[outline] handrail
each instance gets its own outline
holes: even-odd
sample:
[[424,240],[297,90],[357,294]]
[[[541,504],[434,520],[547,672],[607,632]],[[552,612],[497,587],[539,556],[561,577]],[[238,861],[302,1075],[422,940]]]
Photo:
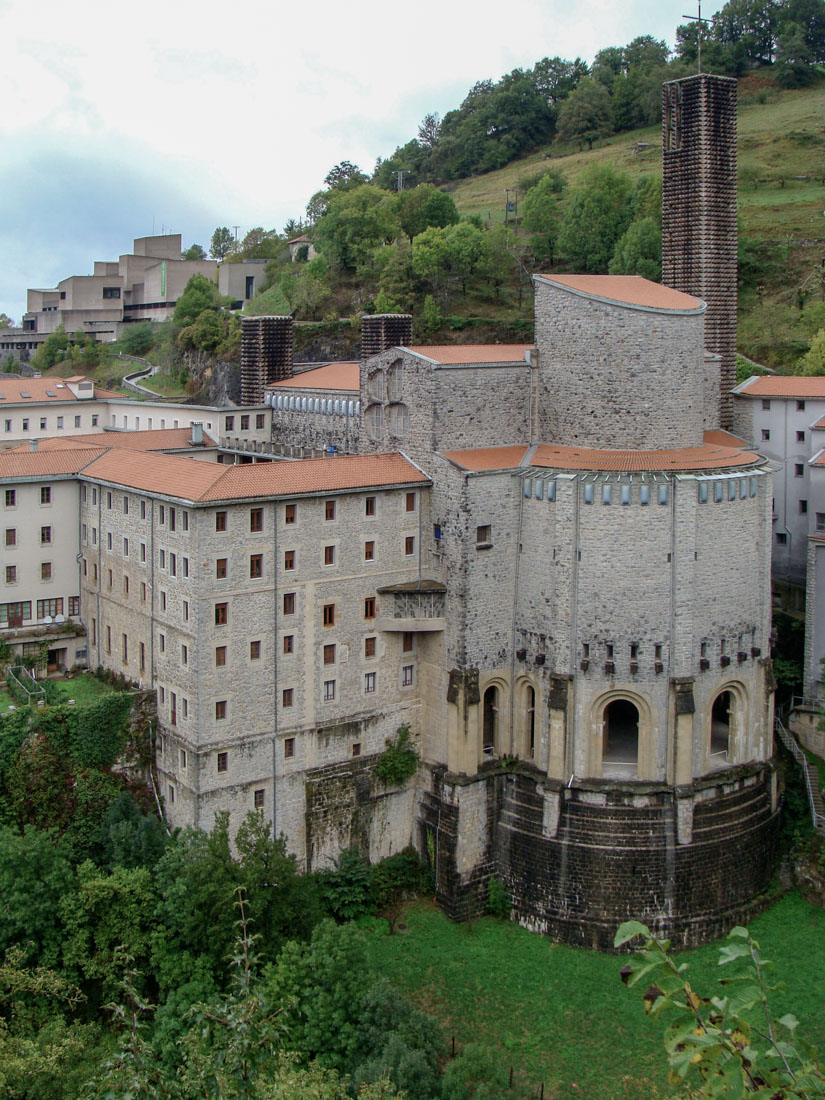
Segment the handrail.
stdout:
[[822,803],[817,788],[816,793],[811,779],[812,766],[796,740],[784,726],[778,715],[775,719],[775,730],[786,749],[791,752],[794,758],[803,770],[814,829],[819,830],[825,830],[825,814],[817,809],[816,802]]

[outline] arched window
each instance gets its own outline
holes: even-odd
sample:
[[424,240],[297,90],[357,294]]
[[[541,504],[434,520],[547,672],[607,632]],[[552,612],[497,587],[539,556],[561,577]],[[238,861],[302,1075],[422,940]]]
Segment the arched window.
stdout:
[[385,396],[385,376],[383,371],[378,370],[369,378],[368,387],[368,391],[371,398],[376,401],[383,401]]
[[307,410],[307,398],[302,396],[301,401],[301,411],[306,412]]
[[529,685],[524,688],[523,696],[524,702],[525,755],[530,759],[534,759],[536,754],[536,726],[535,689]]
[[336,399],[334,402],[334,411],[337,416],[340,412],[340,399]]
[[721,767],[729,763],[729,755],[731,732],[735,710],[735,697],[731,691],[726,690],[721,692],[713,701],[711,713],[710,758],[711,767]]
[[383,430],[383,406],[379,404],[372,404],[366,410],[366,422],[367,432],[370,438],[377,439],[381,437]]
[[639,710],[629,699],[615,699],[604,708],[602,723],[602,776],[609,778],[635,778],[637,774],[639,730]]
[[387,374],[387,388],[389,401],[402,401],[403,365],[403,360],[397,359],[389,368]]
[[483,716],[482,749],[485,756],[491,756],[495,754],[497,745],[499,705],[499,696],[498,687],[490,686],[485,690],[483,698]]
[[408,407],[403,404],[397,404],[390,407],[390,421],[391,431],[393,435],[399,438],[406,438],[409,432],[410,426],[410,415]]

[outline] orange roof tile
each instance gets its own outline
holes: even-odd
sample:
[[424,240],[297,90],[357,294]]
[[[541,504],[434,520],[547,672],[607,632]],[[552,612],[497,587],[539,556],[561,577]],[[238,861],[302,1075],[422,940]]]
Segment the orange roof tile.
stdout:
[[[64,379],[55,377],[10,379],[0,376],[0,406],[9,403],[30,403],[61,401],[73,402],[78,400],[65,383]],[[21,395],[28,392],[28,398]]]
[[538,274],[535,278],[583,295],[621,304],[662,311],[697,312],[703,311],[706,305],[698,298],[638,276],[626,275],[560,275]]
[[461,450],[449,452],[444,452],[444,457],[459,466],[472,471],[487,471],[518,468],[528,449],[524,444],[520,445]]
[[527,351],[535,346],[531,344],[471,344],[469,345],[421,345],[411,346],[404,349],[416,355],[441,365],[511,364],[524,365]]
[[825,398],[825,376],[792,376],[768,375],[756,377],[747,381],[736,388],[735,392],[742,396],[754,397]]
[[825,429],[825,416],[812,425],[813,430],[821,430]]
[[726,447],[744,447],[746,441],[724,430],[712,430],[704,432],[704,443]]
[[273,390],[279,390],[285,388],[296,388],[318,390],[358,391],[360,387],[360,366],[358,362],[335,362],[297,373],[292,377],[275,383],[267,388]]
[[[101,448],[116,447],[120,449],[157,451],[171,449],[186,448],[191,440],[191,428],[110,431],[106,430],[96,433],[57,437],[49,437],[38,440],[38,450],[55,450],[80,447],[97,446]],[[203,437],[207,447],[217,447],[217,442],[204,430]],[[11,449],[12,453],[29,450],[29,444],[25,442]],[[190,448],[195,451],[201,448]]]
[[32,451],[27,447],[23,449],[17,449],[0,452],[0,480],[18,477],[47,477],[65,474],[75,474],[101,455],[101,448],[72,448],[64,450],[40,450]]
[[196,502],[214,502],[262,497],[287,496],[428,482],[428,477],[400,453],[253,463],[229,466],[217,463],[195,462],[183,457],[144,452],[138,462],[133,453],[113,448],[102,455],[85,470],[85,476],[150,493],[156,493]]
[[372,455],[344,456],[333,458],[304,459],[294,462],[272,462],[239,465],[228,467],[223,478],[204,494],[203,500],[233,499],[254,496],[276,496],[351,489],[361,489],[411,483],[423,483],[429,480],[425,474],[399,452]]
[[445,457],[466,469],[475,472],[517,468],[523,464],[536,467],[580,471],[632,472],[637,471],[692,471],[740,467],[763,461],[758,454],[733,447],[707,443],[701,447],[670,450],[637,451],[599,450],[543,444],[538,445],[525,464],[527,447],[488,448],[444,453]]

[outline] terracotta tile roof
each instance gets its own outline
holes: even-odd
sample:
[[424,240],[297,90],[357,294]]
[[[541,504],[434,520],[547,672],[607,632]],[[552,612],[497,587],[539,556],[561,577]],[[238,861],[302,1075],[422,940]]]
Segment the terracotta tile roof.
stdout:
[[626,275],[553,275],[541,274],[534,277],[586,296],[623,304],[664,311],[697,312],[704,309],[704,303],[697,298],[638,276]]
[[202,496],[203,501],[263,496],[276,496],[351,489],[360,489],[414,483],[427,483],[429,478],[401,454],[391,453],[331,458],[305,459],[294,462],[273,462],[239,465],[227,468],[223,478]]
[[708,444],[712,444],[725,447],[742,447],[746,445],[746,441],[724,430],[711,430],[704,432],[704,442]]
[[399,453],[266,462],[229,466],[217,463],[193,462],[188,458],[144,452],[137,462],[134,453],[113,448],[103,454],[84,471],[85,476],[150,493],[157,493],[195,502],[215,502],[237,499],[264,498],[428,482],[426,475]]
[[811,426],[813,430],[821,430],[825,429],[825,417],[823,417]]
[[630,471],[692,471],[746,466],[762,460],[758,454],[727,446],[721,446],[707,443],[700,447],[671,450],[632,451],[593,450],[540,444],[530,461],[530,465],[575,470]]
[[737,394],[748,397],[805,398],[825,398],[825,376],[793,376],[768,375],[751,378],[733,390]]
[[130,400],[129,396],[121,392],[114,391],[95,386],[94,389],[94,398],[102,400],[111,399]]
[[735,447],[706,443],[702,447],[670,450],[635,451],[598,450],[543,444],[539,444],[524,464],[527,447],[488,448],[444,453],[445,457],[466,469],[475,472],[517,468],[522,465],[576,471],[693,471],[744,466],[762,461],[759,455]]
[[488,448],[461,450],[450,452],[444,452],[444,457],[456,464],[468,470],[477,471],[487,471],[503,469],[513,469],[519,466],[528,449],[525,445],[517,445]]
[[46,477],[64,474],[75,474],[101,455],[101,448],[71,448],[63,450],[42,450],[32,451],[27,447],[23,449],[17,449],[0,452],[0,481],[17,477]]
[[416,355],[442,365],[507,364],[524,365],[526,354],[535,345],[529,344],[517,344],[426,345],[411,346],[404,349]]
[[360,366],[358,362],[341,362],[328,364],[300,372],[291,378],[275,383],[267,388],[274,391],[296,388],[318,390],[360,391]]
[[[110,431],[59,437],[49,437],[38,440],[38,450],[55,450],[71,448],[95,446],[103,449],[115,446],[120,449],[156,451],[187,448],[191,437],[191,428]],[[207,447],[217,447],[217,442],[205,430],[203,436]],[[30,449],[28,442],[11,449],[12,454]],[[189,448],[196,451],[201,448]]]
[[825,450],[823,450],[812,460],[808,464],[819,467],[825,466]]
[[[77,399],[65,383],[65,379],[56,377],[38,378],[7,379],[0,376],[0,406],[10,403],[34,403],[58,401],[76,401]],[[29,393],[29,398],[22,397],[22,393]]]

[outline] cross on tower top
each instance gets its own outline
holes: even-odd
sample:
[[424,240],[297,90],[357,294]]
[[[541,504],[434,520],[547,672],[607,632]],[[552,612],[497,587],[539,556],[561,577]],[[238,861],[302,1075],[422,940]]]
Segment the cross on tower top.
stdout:
[[701,52],[702,46],[702,25],[710,23],[708,19],[703,19],[701,15],[701,0],[697,0],[698,8],[698,15],[683,15],[683,18],[697,22],[698,64],[698,73],[702,73],[702,56]]

